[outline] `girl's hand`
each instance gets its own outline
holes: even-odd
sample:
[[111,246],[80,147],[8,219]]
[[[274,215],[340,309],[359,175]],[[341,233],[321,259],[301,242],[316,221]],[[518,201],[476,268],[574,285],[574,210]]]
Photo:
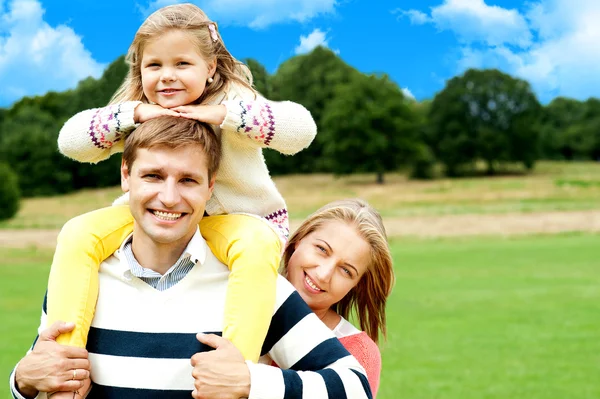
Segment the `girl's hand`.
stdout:
[[225,105],[220,104],[218,105],[189,105],[177,107],[170,109],[176,112],[182,117],[196,120],[214,125],[221,125],[226,117],[227,109]]
[[149,120],[162,116],[180,116],[178,113],[170,109],[167,109],[155,104],[151,104],[141,103],[134,108],[134,123],[142,123]]

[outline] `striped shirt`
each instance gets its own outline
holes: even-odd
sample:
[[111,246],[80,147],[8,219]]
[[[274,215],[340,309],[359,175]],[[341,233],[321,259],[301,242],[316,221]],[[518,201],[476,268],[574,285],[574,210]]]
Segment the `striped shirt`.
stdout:
[[132,235],[125,242],[122,248],[123,253],[129,265],[132,274],[159,291],[163,291],[172,287],[184,278],[194,266],[196,262],[191,260],[191,255],[188,251],[191,245],[189,245],[174,265],[163,274],[161,274],[151,269],[142,267],[134,256],[132,248]]
[[[194,237],[195,242],[190,250],[192,262],[196,264],[186,276],[168,290],[158,291],[133,275],[126,255],[118,251],[100,265],[98,303],[88,338],[89,359],[91,363],[93,387],[88,398],[189,398],[193,389],[192,367],[189,360],[195,353],[212,350],[196,340],[196,332],[221,334],[229,270],[210,251],[198,232]],[[361,399],[371,398],[370,388],[364,370],[304,302],[288,281],[280,276],[277,281],[276,304],[267,336],[260,354],[270,356],[282,369],[266,365],[247,362],[251,380],[250,399],[352,398]],[[14,387],[14,371],[11,377],[11,391],[15,398],[22,398]],[[46,326],[46,310],[44,304],[39,332]],[[46,398],[42,392],[38,397]]]

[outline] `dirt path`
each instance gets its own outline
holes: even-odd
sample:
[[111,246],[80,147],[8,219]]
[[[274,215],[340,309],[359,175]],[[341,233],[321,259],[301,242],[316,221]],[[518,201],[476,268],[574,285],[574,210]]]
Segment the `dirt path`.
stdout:
[[[554,233],[575,231],[600,232],[600,209],[590,211],[560,212],[547,212],[515,214],[479,215],[455,215],[431,217],[417,217],[385,218],[385,224],[390,237],[410,236],[419,237],[437,237],[483,235],[498,235],[505,236],[544,233]],[[31,246],[43,248],[54,248],[58,230],[0,230],[0,247],[26,248]],[[293,220],[292,229],[296,228],[301,221]]]

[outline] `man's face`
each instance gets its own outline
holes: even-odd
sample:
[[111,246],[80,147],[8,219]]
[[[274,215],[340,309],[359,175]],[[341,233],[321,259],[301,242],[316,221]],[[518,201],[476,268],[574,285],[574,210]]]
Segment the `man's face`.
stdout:
[[123,163],[121,169],[123,190],[130,193],[130,209],[135,220],[134,229],[134,239],[142,241],[147,245],[162,246],[185,247],[195,232],[199,222],[204,214],[206,203],[211,196],[214,185],[214,178],[209,181],[206,156],[201,145],[197,144],[176,149],[160,146],[149,149],[136,149],[137,156],[130,169]]

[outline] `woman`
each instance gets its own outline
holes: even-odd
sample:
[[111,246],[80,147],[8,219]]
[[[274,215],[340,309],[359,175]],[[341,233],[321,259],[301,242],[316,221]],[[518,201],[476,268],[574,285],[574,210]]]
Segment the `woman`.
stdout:
[[[381,356],[377,344],[380,332],[386,338],[386,324],[385,305],[394,283],[393,265],[381,216],[364,201],[355,199],[331,202],[308,217],[290,238],[282,259],[281,274],[289,280],[309,306],[334,333],[346,348],[365,368],[374,398],[378,391],[381,367]],[[356,321],[362,332],[346,320],[350,313],[354,313]]]

